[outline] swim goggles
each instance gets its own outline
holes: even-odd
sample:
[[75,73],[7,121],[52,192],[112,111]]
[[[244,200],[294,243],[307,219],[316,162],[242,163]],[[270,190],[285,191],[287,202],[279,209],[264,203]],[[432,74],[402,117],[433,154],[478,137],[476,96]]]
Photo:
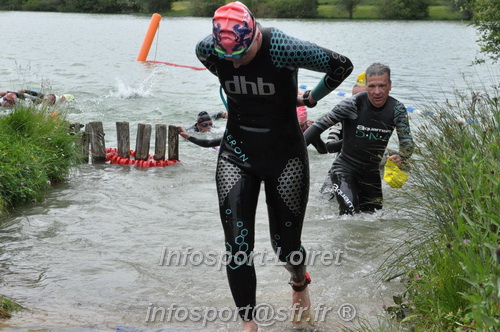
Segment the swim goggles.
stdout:
[[233,52],[233,54],[227,54],[221,49],[217,47],[215,47],[215,51],[217,52],[217,56],[222,59],[228,58],[232,59],[239,60],[245,56],[247,52],[250,47],[246,48]]
[[213,123],[200,123],[199,125],[203,127],[212,127],[213,125]]
[[14,103],[13,101],[7,98],[3,97],[0,100],[0,104],[4,104],[2,103],[6,102],[10,105],[12,106]]

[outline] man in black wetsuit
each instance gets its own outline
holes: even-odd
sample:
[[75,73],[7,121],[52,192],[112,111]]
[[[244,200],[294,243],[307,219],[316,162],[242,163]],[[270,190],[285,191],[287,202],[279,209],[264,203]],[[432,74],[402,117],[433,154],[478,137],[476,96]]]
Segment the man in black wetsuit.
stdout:
[[[268,210],[272,247],[291,274],[292,295],[293,301],[303,308],[311,306],[306,284],[310,283],[304,263],[305,251],[301,243],[301,234],[309,190],[309,169],[306,145],[297,118],[296,107],[304,105],[310,107],[340,85],[353,70],[351,61],[344,56],[311,43],[294,38],[275,28],[263,28],[258,24],[246,6],[239,2],[232,2],[216,10],[213,19],[213,33],[199,42],[196,47],[197,57],[210,72],[217,76],[228,100],[228,121],[220,146],[216,175],[220,214],[225,236],[225,249],[235,257],[251,257],[254,246],[254,230],[256,209],[261,183],[264,183]],[[244,331],[257,331],[257,325],[253,319],[253,309],[256,305],[256,278],[254,266],[249,261],[239,262],[232,259],[226,268],[232,294],[242,319]],[[326,73],[314,89],[299,95],[297,80],[299,68]]]
[[343,135],[343,142],[340,153],[334,161],[330,173],[334,193],[340,206],[340,214],[351,214],[357,212],[372,212],[382,208],[383,199],[379,166],[392,133],[395,128],[400,142],[399,152],[388,157],[397,164],[405,163],[412,154],[414,149],[414,143],[411,135],[407,111],[403,104],[389,95],[391,88],[390,68],[378,63],[374,63],[366,69],[366,91],[344,100],[337,105],[328,113],[319,119],[304,133],[307,144],[316,140],[322,132],[337,123],[342,121]]

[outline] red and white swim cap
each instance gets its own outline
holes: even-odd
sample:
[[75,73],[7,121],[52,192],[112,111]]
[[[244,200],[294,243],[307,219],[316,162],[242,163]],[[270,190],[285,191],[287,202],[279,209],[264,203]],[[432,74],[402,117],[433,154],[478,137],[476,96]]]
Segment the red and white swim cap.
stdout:
[[3,96],[0,100],[1,102],[1,106],[11,106],[15,104],[17,100],[16,94],[14,93],[7,93],[7,94]]
[[257,28],[255,19],[250,11],[243,3],[236,1],[221,7],[215,11],[213,19],[213,35],[216,51],[221,54],[236,56],[236,55],[245,53],[251,45],[255,37]]

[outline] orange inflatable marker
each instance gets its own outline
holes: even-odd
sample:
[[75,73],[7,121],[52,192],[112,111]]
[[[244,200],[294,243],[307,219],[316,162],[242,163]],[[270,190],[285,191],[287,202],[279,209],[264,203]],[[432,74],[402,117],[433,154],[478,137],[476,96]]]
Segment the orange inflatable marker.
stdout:
[[161,19],[161,15],[155,12],[152,16],[149,27],[144,39],[141,49],[137,58],[136,61],[146,61],[148,54],[152,44]]

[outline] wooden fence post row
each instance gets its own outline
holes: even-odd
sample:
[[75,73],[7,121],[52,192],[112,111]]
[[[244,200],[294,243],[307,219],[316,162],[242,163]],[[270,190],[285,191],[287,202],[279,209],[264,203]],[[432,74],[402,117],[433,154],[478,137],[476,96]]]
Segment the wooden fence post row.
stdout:
[[[102,122],[90,122],[85,127],[84,135],[82,135],[82,157],[84,161],[88,161],[89,157],[89,145],[90,149],[91,163],[104,163],[106,160],[106,150],[104,137],[105,135],[103,128]],[[148,160],[149,156],[151,133],[151,125],[139,123],[137,131],[135,157],[136,160]],[[116,122],[117,136],[118,143],[117,145],[118,155],[125,158],[130,158],[130,131],[128,122]],[[167,140],[167,126],[163,124],[155,124],[155,149],[154,160],[165,160]],[[168,128],[168,160],[179,160],[179,149],[178,130],[176,126],[169,125]]]

